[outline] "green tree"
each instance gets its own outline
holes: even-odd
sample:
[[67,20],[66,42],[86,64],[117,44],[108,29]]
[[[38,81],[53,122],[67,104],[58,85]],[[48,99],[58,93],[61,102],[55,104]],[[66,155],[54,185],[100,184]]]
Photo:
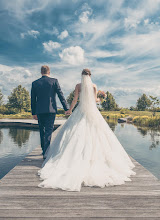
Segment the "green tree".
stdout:
[[21,86],[20,84],[19,86],[12,90],[11,95],[7,98],[9,99],[8,106],[10,108],[14,108],[18,109],[19,112],[23,111],[21,110],[28,111],[29,111],[31,106],[30,105],[30,97],[29,93],[26,89],[26,88]]
[[20,129],[10,128],[9,130],[9,134],[13,140],[15,144],[16,143],[19,147],[23,147],[21,146],[26,143],[29,139],[30,135],[30,130],[24,129]]
[[71,92],[68,96],[66,100],[69,105],[70,106],[73,100],[74,96],[74,92],[75,90]]
[[137,107],[133,106],[132,107],[131,105],[129,109],[132,111],[137,111],[138,110]]
[[150,96],[151,101],[152,105],[151,103],[151,107],[153,114],[154,117],[156,114],[156,106],[157,108],[160,103],[160,100],[156,97],[154,97],[150,95],[149,98]]
[[0,107],[3,103],[3,95],[0,89]]
[[133,111],[135,110],[135,107],[134,106],[130,106],[130,110]]
[[151,106],[152,102],[151,101],[147,96],[146,94],[142,94],[142,95],[137,101],[137,108],[139,111],[143,111],[147,109],[147,108]]
[[103,109],[106,110],[116,110],[118,107],[118,105],[117,105],[113,96],[111,93],[110,94],[108,90],[106,93],[106,97],[104,101],[101,103],[103,104],[101,104]]
[[[73,100],[74,96],[74,94],[75,90],[73,90],[68,96],[66,100],[69,105],[70,106]],[[77,102],[77,103],[74,108],[73,110],[74,112],[74,109],[78,106],[79,102],[79,96]]]

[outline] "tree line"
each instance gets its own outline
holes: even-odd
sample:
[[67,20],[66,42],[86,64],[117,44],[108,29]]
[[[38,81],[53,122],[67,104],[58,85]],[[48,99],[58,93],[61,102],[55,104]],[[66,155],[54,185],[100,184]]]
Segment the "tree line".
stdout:
[[[23,112],[31,112],[31,108],[30,95],[26,88],[21,85],[18,85],[17,87],[13,89],[11,93],[8,97],[8,100],[6,104],[3,103],[3,95],[1,91],[0,89],[0,113],[3,114],[15,114]],[[142,94],[138,99],[136,102],[136,106],[132,106],[129,108],[125,108],[134,111],[143,111],[147,110],[152,111],[154,116],[156,111],[160,111],[160,101],[157,97],[151,96],[152,95],[148,96],[146,94]],[[106,92],[99,90],[97,95],[100,100],[99,104],[98,105],[99,110],[110,111],[118,111],[122,109],[122,107],[119,107],[115,100],[115,99],[112,94],[108,91]],[[74,89],[68,96],[66,100],[69,105],[70,106],[74,97]],[[78,101],[74,109],[76,108],[79,103],[79,98]]]
[[3,95],[0,89],[0,113],[3,114],[14,114],[21,113],[22,111],[26,112],[30,112],[31,110],[30,94],[29,93],[25,87],[22,87],[22,85],[20,85],[13,89],[13,90],[10,95],[9,97],[8,95],[8,100],[6,104],[3,103]]
[[[135,106],[130,106],[129,108],[125,108],[133,111],[143,111],[148,110],[153,112],[153,115],[155,115],[155,113],[159,111],[160,113],[160,109],[159,104],[160,106],[160,100],[156,97],[150,95],[150,96],[145,95],[147,94],[142,94],[138,99]],[[98,105],[99,110],[110,111],[118,111],[124,108],[122,107],[118,107],[120,106],[116,103],[115,99],[112,94],[108,91],[106,92],[99,90],[97,95],[100,100],[100,102],[99,107]],[[74,95],[74,89],[69,95],[67,98],[67,101],[69,105],[70,105],[73,99]],[[78,102],[77,104],[75,107],[75,109],[77,105],[78,105]],[[78,101],[79,103],[79,100]]]

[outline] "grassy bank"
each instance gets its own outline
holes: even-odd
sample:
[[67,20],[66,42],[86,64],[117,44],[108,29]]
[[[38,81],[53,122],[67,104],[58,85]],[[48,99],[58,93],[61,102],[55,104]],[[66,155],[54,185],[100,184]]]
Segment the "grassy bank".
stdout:
[[[127,117],[128,116],[132,117],[139,116],[145,116],[152,117],[152,112],[148,111],[133,111],[128,110],[124,111],[101,111],[101,114],[106,117],[111,118]],[[159,116],[160,118],[160,112],[158,112],[157,111],[156,116]]]
[[[0,119],[32,119],[33,118],[31,113],[27,112],[29,113],[24,112],[26,113],[13,114],[7,115],[0,114]],[[57,113],[56,118],[65,117],[67,117],[63,114],[58,114]]]
[[[160,128],[160,112],[158,112],[157,111],[156,116],[152,116],[152,112],[146,111],[137,111],[123,110],[121,111],[101,111],[102,116],[105,118],[109,119],[113,119],[117,120],[119,118],[124,118],[128,116],[129,116],[129,118],[130,122],[138,126],[142,126],[151,127]],[[32,119],[32,116],[30,112],[22,112],[24,113],[6,115],[0,114],[0,119],[6,119],[4,118],[15,119]],[[61,114],[57,114],[56,117],[57,118],[63,117],[67,118],[69,116],[65,116],[63,113],[63,110],[59,110]]]
[[152,114],[152,112],[146,111],[133,111],[127,110],[127,111],[123,113],[119,111],[102,111],[101,113],[104,118],[113,119],[124,118],[129,116],[129,120],[131,124],[132,123],[138,126],[141,126],[155,128],[160,128],[160,112],[157,112],[155,117]]
[[160,128],[160,116],[153,116],[155,117],[151,116],[135,116],[132,120],[132,122],[136,125],[148,127],[155,128]]

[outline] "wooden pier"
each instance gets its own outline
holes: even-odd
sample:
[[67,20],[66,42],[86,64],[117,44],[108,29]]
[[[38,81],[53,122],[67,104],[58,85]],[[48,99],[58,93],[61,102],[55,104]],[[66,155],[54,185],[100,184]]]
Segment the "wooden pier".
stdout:
[[[133,170],[137,173],[135,176],[131,176],[131,181],[119,186],[112,186],[103,188],[93,187],[82,187],[81,192],[69,192],[57,189],[50,189],[40,188],[37,186],[40,182],[37,172],[40,168],[43,161],[41,153],[41,148],[37,147],[22,161],[3,178],[0,182],[0,219],[43,219],[45,220],[50,219],[67,220],[78,219],[82,220],[93,219],[113,219],[117,220],[128,219],[160,220],[160,181],[152,174],[135,160],[131,157],[131,159],[136,166]],[[55,137],[60,128],[60,126],[53,134],[53,138]]]

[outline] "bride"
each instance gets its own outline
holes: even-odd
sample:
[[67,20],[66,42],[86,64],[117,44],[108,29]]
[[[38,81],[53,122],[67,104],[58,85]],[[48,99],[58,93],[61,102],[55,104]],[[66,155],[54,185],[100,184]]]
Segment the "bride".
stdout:
[[[82,186],[97,186],[102,188],[106,186],[115,185],[120,185],[125,183],[125,181],[131,181],[130,176],[137,174],[132,169],[135,167],[125,150],[99,111],[96,104],[97,98],[97,89],[96,85],[92,83],[91,77],[91,73],[89,69],[83,69],[81,76],[81,84],[77,84],[75,88],[74,98],[67,114],[71,114],[68,119],[61,128],[57,135],[46,152],[46,158],[43,163],[41,168],[38,172],[38,174],[43,181],[38,185],[40,187],[60,189],[70,191],[80,191]],[[80,100],[78,105],[72,113],[72,110],[77,102],[79,96]]]

